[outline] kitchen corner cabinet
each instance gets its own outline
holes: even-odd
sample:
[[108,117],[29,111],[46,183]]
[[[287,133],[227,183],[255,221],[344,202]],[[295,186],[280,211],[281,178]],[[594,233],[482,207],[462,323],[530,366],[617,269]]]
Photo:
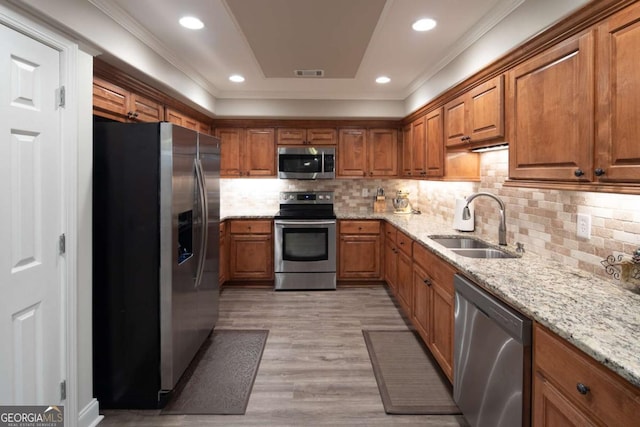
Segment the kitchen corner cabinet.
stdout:
[[276,177],[274,129],[270,128],[259,129],[247,128],[217,128],[214,134],[221,139],[221,177]]
[[276,132],[276,141],[278,145],[336,145],[337,141],[337,133],[336,129],[328,128],[302,129],[304,128],[278,128]]
[[534,322],[533,353],[533,398],[532,423],[533,427],[568,426],[626,426],[637,425],[640,412],[640,390],[625,380],[550,331]]
[[377,220],[339,220],[339,227],[338,250],[338,280],[382,280],[382,248],[381,223]]
[[475,87],[464,94],[444,105],[444,112],[445,140],[447,148],[473,148],[486,141],[503,137],[504,133],[504,76],[500,75]]
[[135,93],[129,91],[114,84],[97,77],[93,77],[93,114],[103,117],[122,122],[158,122],[164,120],[164,106],[161,104]]
[[337,177],[398,177],[398,138],[396,129],[340,129],[338,138],[337,157]]
[[454,289],[453,282],[456,271],[448,263],[419,244],[413,243],[413,296],[412,321],[419,334],[425,342],[447,377],[453,382],[453,348],[454,314]]
[[510,145],[509,162],[509,178],[514,179],[523,179],[569,181],[591,181],[593,174],[592,166],[594,134],[594,37],[591,31],[569,39],[517,66],[507,73],[507,139]]
[[272,221],[268,220],[231,220],[228,225],[229,241],[228,275],[230,280],[273,280],[273,266],[274,262],[273,251],[273,244]]

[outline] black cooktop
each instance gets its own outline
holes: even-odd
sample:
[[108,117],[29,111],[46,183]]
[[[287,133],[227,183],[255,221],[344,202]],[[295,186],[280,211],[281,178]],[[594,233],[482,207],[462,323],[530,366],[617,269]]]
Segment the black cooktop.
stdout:
[[286,205],[281,205],[279,210],[274,219],[337,219],[333,209],[333,205],[310,206],[306,205],[295,205],[290,204]]

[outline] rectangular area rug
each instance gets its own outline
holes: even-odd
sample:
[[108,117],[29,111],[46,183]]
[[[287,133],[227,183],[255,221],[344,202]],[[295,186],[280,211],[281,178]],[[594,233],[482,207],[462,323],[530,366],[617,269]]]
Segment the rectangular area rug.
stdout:
[[246,411],[247,406],[266,342],[268,334],[268,330],[214,330],[202,347],[176,386],[174,394],[161,412],[162,415],[189,414],[222,415],[243,415]]
[[363,330],[364,339],[367,347],[386,414],[420,415],[447,415],[462,414],[453,399],[451,387],[449,383],[425,349],[414,332],[410,331],[369,331]]

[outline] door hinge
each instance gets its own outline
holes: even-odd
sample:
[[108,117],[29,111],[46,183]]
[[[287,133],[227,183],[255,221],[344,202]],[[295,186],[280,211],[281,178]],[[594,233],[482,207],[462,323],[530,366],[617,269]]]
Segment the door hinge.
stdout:
[[66,250],[66,237],[64,233],[59,236],[59,253],[60,255],[65,254]]
[[61,86],[60,88],[56,89],[56,102],[58,107],[65,107],[66,96],[65,86]]
[[60,384],[60,400],[65,400],[66,398],[66,380],[63,380]]

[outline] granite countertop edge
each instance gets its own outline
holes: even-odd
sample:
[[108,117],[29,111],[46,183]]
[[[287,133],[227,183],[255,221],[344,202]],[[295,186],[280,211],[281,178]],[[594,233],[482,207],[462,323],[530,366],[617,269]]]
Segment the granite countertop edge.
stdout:
[[[475,238],[474,232],[461,232],[454,230],[452,226],[426,215],[382,213],[368,211],[336,211],[337,219],[377,219],[386,220],[458,269],[461,273],[483,288],[504,301],[528,317],[546,327],[627,380],[636,387],[640,386],[640,296],[593,275],[573,267],[526,252],[520,258],[508,259],[473,259],[460,256],[429,238],[430,235],[456,235],[463,234]],[[247,212],[234,212],[222,219],[273,218],[273,213]],[[514,252],[514,242],[509,242],[508,251]],[[482,238],[490,243],[498,245],[490,239]]]

